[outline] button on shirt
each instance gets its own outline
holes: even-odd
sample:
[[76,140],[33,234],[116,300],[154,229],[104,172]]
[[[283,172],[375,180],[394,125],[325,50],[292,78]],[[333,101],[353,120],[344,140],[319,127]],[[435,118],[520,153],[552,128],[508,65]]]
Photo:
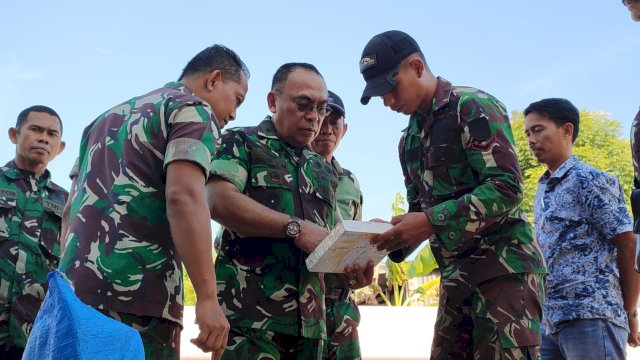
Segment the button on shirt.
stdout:
[[615,177],[579,161],[577,157],[573,156],[567,160],[552,175],[547,171],[539,180],[534,206],[535,228],[548,268],[546,283],[547,298],[543,310],[544,314],[543,325],[546,335],[556,332],[560,323],[568,320],[597,318],[606,319],[628,331],[628,322],[624,308],[618,268],[616,245],[610,240],[616,235],[632,230],[632,223],[625,205],[623,190]]

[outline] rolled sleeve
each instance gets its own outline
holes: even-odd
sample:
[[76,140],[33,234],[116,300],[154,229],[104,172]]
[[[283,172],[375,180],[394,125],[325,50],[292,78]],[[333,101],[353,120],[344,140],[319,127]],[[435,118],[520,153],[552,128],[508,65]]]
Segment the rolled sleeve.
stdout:
[[220,148],[213,157],[211,168],[211,176],[217,176],[233,184],[243,193],[248,180],[248,170],[250,161],[247,146],[248,141],[242,129],[237,129],[231,129],[222,135]]
[[211,176],[217,176],[231,183],[237,187],[241,191],[243,191],[246,185],[248,177],[248,174],[246,170],[236,162],[229,160],[217,159],[212,162],[211,168]]
[[208,149],[207,146],[198,140],[187,138],[178,138],[168,142],[165,154],[164,167],[165,171],[171,161],[181,160],[194,162],[202,168],[205,174],[209,174],[211,158],[211,154]]
[[167,143],[164,152],[164,161],[163,166],[165,171],[169,163],[177,160],[190,161],[195,163],[203,169],[205,176],[209,175],[210,166],[213,154],[215,151],[218,134],[213,131],[212,122],[214,119],[210,111],[209,107],[199,104],[188,104],[174,111],[169,114]]

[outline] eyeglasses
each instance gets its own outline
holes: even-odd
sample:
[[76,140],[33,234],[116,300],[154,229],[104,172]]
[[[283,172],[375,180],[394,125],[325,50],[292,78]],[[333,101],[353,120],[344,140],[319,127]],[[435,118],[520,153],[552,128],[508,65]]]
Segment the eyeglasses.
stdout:
[[[308,114],[316,112],[321,119],[328,115],[332,111],[326,102],[319,105],[315,104],[308,99],[304,97],[291,97],[288,95],[285,96],[289,99],[288,100],[295,104],[298,111]],[[275,91],[281,94],[285,95],[281,90],[276,89]]]

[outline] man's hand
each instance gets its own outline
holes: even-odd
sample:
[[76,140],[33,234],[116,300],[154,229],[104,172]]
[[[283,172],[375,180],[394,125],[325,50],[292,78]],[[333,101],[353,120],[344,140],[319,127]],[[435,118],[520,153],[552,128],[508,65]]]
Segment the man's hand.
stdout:
[[367,264],[366,268],[362,269],[359,264],[355,264],[350,267],[346,267],[344,275],[346,282],[347,286],[351,289],[358,289],[369,285],[372,283],[374,271],[374,264],[371,260]]
[[640,338],[638,318],[638,316],[632,317],[629,316],[629,324],[630,332],[628,338],[628,344],[633,347],[640,346]]
[[391,251],[410,246],[417,247],[423,241],[431,236],[435,231],[434,227],[425,213],[421,212],[412,212],[393,217],[390,222],[394,227],[386,232],[376,236],[371,241],[371,245],[377,245],[377,249],[381,251]]
[[318,244],[328,235],[328,231],[324,228],[312,223],[308,221],[301,221],[301,232],[294,240],[294,244],[304,252],[308,254],[314,251]]
[[195,307],[196,313],[196,318],[195,323],[198,324],[200,332],[197,338],[191,339],[191,343],[199,347],[202,351],[206,352],[215,351],[211,359],[219,360],[226,347],[227,343],[230,326],[218,302],[217,296],[209,299],[198,299]]

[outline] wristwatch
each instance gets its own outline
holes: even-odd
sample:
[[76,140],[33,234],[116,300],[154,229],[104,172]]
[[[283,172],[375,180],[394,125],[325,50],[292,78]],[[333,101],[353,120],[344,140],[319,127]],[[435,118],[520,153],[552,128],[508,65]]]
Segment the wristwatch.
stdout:
[[286,237],[291,238],[295,238],[300,234],[302,230],[301,227],[302,227],[300,219],[299,219],[295,217],[292,217],[284,224],[283,229],[286,236]]

